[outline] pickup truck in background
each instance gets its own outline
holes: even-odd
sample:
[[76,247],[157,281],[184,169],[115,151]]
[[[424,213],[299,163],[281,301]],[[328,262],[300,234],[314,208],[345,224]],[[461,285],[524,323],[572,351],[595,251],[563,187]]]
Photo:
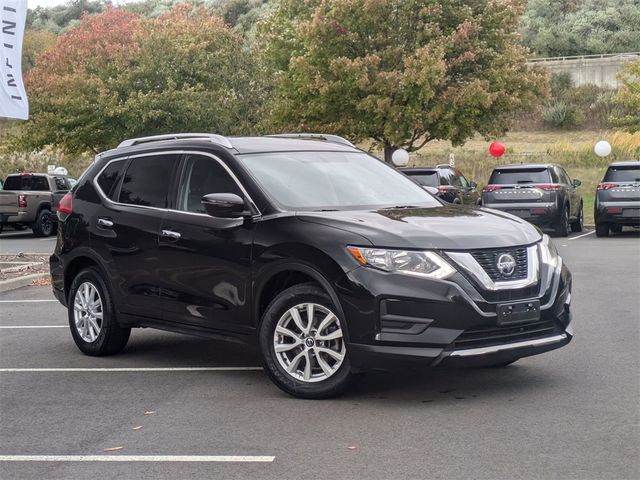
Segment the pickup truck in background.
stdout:
[[55,213],[60,200],[73,186],[77,182],[74,178],[64,175],[33,173],[19,173],[10,175],[4,181],[3,188],[0,192],[0,234],[6,224],[18,229],[28,227],[32,229],[35,236],[44,237],[54,234],[57,226],[57,217]]

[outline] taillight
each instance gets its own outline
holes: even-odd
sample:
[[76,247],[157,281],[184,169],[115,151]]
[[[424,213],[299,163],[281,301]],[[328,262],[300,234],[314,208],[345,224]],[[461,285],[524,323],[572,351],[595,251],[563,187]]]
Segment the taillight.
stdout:
[[18,196],[18,207],[27,207],[27,195],[21,194],[19,195]]
[[482,192],[490,192],[504,188],[502,186],[492,185],[487,185],[489,186],[485,186],[482,190]]
[[597,190],[607,190],[613,188],[614,188],[618,185],[611,183],[601,183],[597,186]]
[[542,190],[549,191],[556,191],[561,189],[562,188],[560,185],[548,184],[544,184],[540,185],[536,185],[535,188]]
[[71,192],[69,192],[63,196],[59,203],[58,207],[57,212],[63,214],[68,215],[72,213],[72,209],[73,199]]

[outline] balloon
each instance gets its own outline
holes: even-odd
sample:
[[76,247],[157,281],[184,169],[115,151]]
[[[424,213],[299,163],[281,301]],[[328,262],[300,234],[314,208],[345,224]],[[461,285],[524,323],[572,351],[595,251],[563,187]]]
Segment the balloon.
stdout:
[[505,147],[502,143],[495,141],[497,142],[492,142],[489,147],[489,151],[491,155],[497,158],[497,157],[501,157],[505,152],[506,148]]
[[409,159],[409,154],[406,150],[402,149],[398,149],[393,152],[392,156],[392,160],[395,165],[400,167],[404,166],[408,163]]
[[602,140],[596,143],[594,149],[595,154],[599,156],[600,157],[605,157],[609,155],[611,153],[612,149],[611,145],[606,141]]

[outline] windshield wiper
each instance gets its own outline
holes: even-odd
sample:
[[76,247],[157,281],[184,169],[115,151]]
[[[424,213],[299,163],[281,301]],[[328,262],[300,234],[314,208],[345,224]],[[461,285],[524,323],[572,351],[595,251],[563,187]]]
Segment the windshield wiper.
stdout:
[[418,206],[412,205],[399,205],[397,206],[384,207],[380,209],[382,210],[401,209],[408,209],[419,208]]

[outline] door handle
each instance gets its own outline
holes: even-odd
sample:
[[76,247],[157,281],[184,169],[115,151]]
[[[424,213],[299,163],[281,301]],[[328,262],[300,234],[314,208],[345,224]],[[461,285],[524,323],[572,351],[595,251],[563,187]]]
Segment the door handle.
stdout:
[[165,237],[175,240],[179,240],[181,237],[181,233],[170,230],[162,230],[161,233],[162,236]]
[[98,218],[97,223],[100,226],[106,228],[111,228],[114,226],[114,222],[106,218]]

